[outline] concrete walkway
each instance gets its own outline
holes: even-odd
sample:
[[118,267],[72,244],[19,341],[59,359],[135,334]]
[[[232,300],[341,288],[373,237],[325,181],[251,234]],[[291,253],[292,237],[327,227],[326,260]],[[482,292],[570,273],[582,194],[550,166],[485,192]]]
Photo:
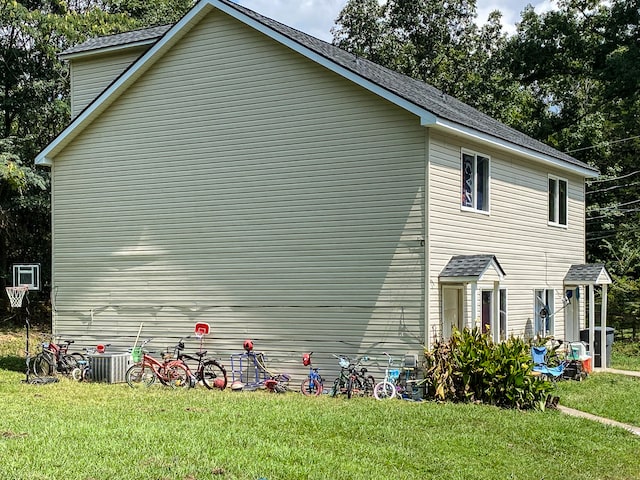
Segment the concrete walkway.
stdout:
[[603,370],[601,369],[597,369],[596,372],[618,374],[630,376],[640,377],[640,371],[632,371],[613,369],[611,368],[607,368]]
[[[640,436],[640,428],[632,425],[626,424],[609,419],[584,412],[560,405],[556,408],[563,413],[573,416],[588,419],[602,423],[607,425],[614,426],[625,429],[636,435]],[[640,371],[630,371],[607,368],[605,369],[596,369],[596,372],[601,373],[610,373],[638,377],[640,378]]]
[[601,417],[584,412],[560,405],[556,408],[563,413],[573,416],[577,417],[584,418],[602,423],[607,425],[614,426],[625,429],[636,435],[640,436],[640,427],[635,426],[626,424],[602,417]]

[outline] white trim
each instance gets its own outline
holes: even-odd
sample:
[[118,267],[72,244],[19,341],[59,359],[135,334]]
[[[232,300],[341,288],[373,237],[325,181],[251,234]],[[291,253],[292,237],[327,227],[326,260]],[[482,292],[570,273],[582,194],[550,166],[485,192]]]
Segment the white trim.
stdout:
[[[498,306],[497,333],[499,341],[503,341],[508,339],[509,335],[509,296],[507,287],[500,286],[498,290]],[[501,327],[502,322],[500,317],[502,312],[500,303],[502,298],[502,293],[504,292],[505,305],[504,306],[505,323],[504,327],[504,338],[502,338],[502,334]]]
[[101,55],[143,46],[152,45],[158,41],[158,35],[146,40],[141,40],[133,42],[102,47],[97,47],[93,49],[59,55],[60,60],[72,60],[77,58],[81,58]]
[[[491,163],[492,163],[490,155],[464,148],[461,148],[460,153],[460,174],[461,201],[460,208],[462,211],[466,211],[490,215],[491,209]],[[466,206],[462,204],[462,191],[464,184],[464,157],[465,155],[473,157],[473,202],[474,206]],[[486,175],[486,197],[484,200],[488,209],[479,209],[475,206],[477,203],[477,170],[478,156],[488,160],[488,167]]]
[[[542,306],[548,306],[551,311],[547,312],[548,323],[550,327],[549,331],[545,331],[543,336],[548,336],[546,335],[555,336],[556,324],[555,317],[556,313],[555,308],[555,296],[556,290],[553,288],[544,287],[542,288],[534,288],[533,325],[533,336],[539,335],[536,323],[539,317],[540,310],[538,307],[539,300],[543,300],[545,302]],[[551,292],[551,299],[552,305],[548,305],[546,302],[549,292]],[[537,292],[542,292],[544,298],[540,299]],[[542,320],[541,316],[539,320]]]
[[[551,174],[548,174],[547,185],[547,212],[548,226],[557,227],[565,229],[569,228],[569,183],[568,179]],[[554,214],[556,221],[549,220],[549,183],[552,179],[556,184],[555,199],[554,197],[555,203]],[[560,197],[560,182],[565,182],[565,198],[564,198],[566,222],[564,224],[559,222],[560,212],[560,204],[562,200]]]
[[451,133],[456,133],[465,137],[473,139],[483,144],[494,147],[513,152],[530,159],[536,160],[544,164],[580,175],[586,178],[594,178],[599,176],[599,172],[595,169],[582,167],[537,151],[513,143],[475,130],[441,118],[438,118],[436,122],[432,125],[422,124],[425,126],[430,126],[437,129],[448,131]]

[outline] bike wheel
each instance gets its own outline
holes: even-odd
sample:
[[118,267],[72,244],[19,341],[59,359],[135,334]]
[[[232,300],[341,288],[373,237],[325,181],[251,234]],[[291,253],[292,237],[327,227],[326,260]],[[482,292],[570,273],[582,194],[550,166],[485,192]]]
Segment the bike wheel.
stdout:
[[209,360],[203,364],[201,372],[202,381],[205,387],[209,389],[217,389],[224,390],[228,383],[226,370],[222,364],[214,360]]
[[31,363],[30,370],[35,376],[40,377],[51,376],[55,374],[55,369],[52,361],[49,355],[38,353],[33,359]]
[[336,397],[340,392],[340,380],[338,377],[334,382],[329,394],[332,397]]
[[315,379],[306,378],[301,385],[301,392],[306,396],[317,396],[321,394],[323,389],[322,385]]
[[155,375],[151,368],[139,364],[135,364],[128,368],[125,374],[126,381],[129,386],[133,388],[148,387],[155,382]]
[[366,396],[372,396],[374,392],[374,389],[376,384],[375,380],[373,376],[369,375],[369,376],[365,377],[363,384],[363,394]]
[[173,388],[190,388],[193,386],[193,382],[191,380],[191,376],[187,368],[180,364],[176,364],[167,366],[165,371],[166,379],[165,381],[167,385]]
[[83,380],[84,374],[84,369],[80,367],[75,367],[71,372],[71,378],[75,381],[80,382]]
[[354,376],[350,376],[347,383],[346,393],[348,399],[351,399],[353,395],[354,391],[357,387],[356,384],[356,380]]
[[58,366],[58,370],[62,373],[71,375],[74,369],[78,368],[81,364],[80,362],[86,362],[85,358],[82,354],[78,353],[74,353],[70,354],[65,354],[60,356],[60,360]]
[[375,385],[373,392],[374,397],[378,400],[384,400],[394,398],[396,395],[396,390],[395,385],[387,381],[383,381]]

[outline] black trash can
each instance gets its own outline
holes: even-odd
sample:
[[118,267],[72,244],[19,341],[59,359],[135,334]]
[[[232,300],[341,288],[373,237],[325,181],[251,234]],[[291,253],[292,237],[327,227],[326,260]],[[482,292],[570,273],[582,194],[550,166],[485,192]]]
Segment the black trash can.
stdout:
[[[602,327],[595,327],[594,349],[593,356],[594,367],[601,367],[601,337]],[[611,353],[615,330],[611,327],[606,327],[606,367],[611,367]],[[580,340],[588,345],[589,339],[589,329],[580,330]]]

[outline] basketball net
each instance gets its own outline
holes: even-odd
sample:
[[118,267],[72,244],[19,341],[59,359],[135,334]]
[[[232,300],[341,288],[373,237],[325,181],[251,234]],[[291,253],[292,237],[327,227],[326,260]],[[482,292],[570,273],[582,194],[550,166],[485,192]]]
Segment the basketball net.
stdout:
[[22,302],[25,295],[28,290],[28,286],[17,286],[15,287],[5,287],[12,308],[18,308],[22,306]]

